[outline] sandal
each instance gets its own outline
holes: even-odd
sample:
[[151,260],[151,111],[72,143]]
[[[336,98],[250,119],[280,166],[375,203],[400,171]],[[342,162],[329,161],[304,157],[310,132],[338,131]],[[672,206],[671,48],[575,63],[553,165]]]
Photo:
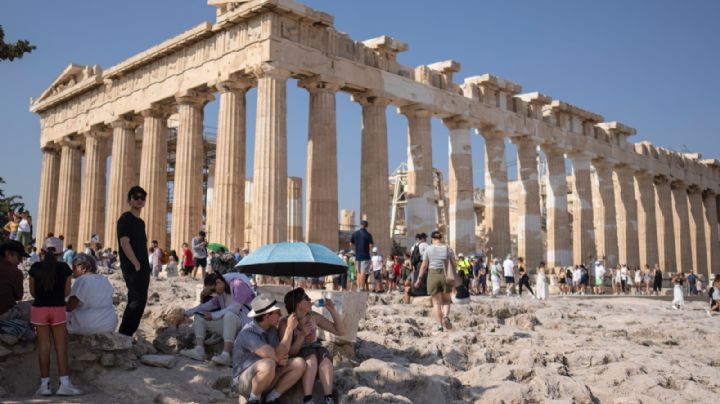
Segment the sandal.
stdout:
[[449,317],[445,316],[447,317],[443,317],[443,324],[446,329],[451,330],[453,327],[451,322],[450,321]]

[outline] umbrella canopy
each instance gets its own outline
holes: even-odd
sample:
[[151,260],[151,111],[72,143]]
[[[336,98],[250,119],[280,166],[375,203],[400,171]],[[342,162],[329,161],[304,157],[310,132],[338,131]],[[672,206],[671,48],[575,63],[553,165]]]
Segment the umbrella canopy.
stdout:
[[210,243],[207,245],[207,249],[208,251],[217,252],[221,249],[224,249],[225,251],[229,251],[227,247],[224,245],[220,243]]
[[273,276],[323,277],[328,275],[343,274],[347,272],[347,266],[344,261],[328,248],[320,244],[297,242],[284,242],[265,245],[243,258],[236,268],[242,273],[257,274]]

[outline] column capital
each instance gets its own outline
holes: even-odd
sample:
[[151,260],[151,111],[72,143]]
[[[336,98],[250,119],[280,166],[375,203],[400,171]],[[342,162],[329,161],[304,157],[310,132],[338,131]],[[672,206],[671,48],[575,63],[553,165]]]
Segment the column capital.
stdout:
[[358,93],[352,95],[352,101],[356,102],[364,106],[374,106],[385,107],[392,103],[390,99],[379,96],[369,92],[367,93]]
[[231,92],[242,93],[246,92],[253,87],[258,83],[254,77],[249,77],[243,76],[241,77],[224,79],[216,82],[214,86],[221,94]]
[[649,171],[647,170],[642,169],[641,170],[637,170],[634,174],[637,179],[640,180],[654,180],[655,175]]
[[699,186],[695,184],[689,184],[687,188],[687,192],[690,194],[698,194],[702,192],[702,188]]
[[82,147],[83,144],[81,140],[76,136],[72,135],[68,135],[59,140],[58,143],[62,148],[67,147],[74,148],[78,149]]
[[540,146],[542,150],[546,155],[550,154],[555,155],[559,154],[563,155],[565,154],[565,150],[559,145],[552,143],[541,143]]
[[655,185],[668,185],[670,184],[670,180],[667,176],[661,175],[656,175],[653,177],[653,181]]
[[631,167],[623,163],[614,166],[614,172],[615,170],[618,174],[629,175],[635,175],[636,171],[633,167]]
[[191,105],[199,107],[202,107],[210,101],[214,100],[214,96],[209,91],[203,90],[185,90],[175,94],[175,100],[178,105]]
[[140,123],[133,119],[129,119],[125,117],[120,117],[110,123],[110,127],[114,129],[116,128],[129,129],[135,129],[139,124]]
[[717,194],[714,190],[710,189],[707,189],[703,191],[703,197],[706,198],[714,198],[718,195]]
[[459,129],[469,129],[473,128],[473,124],[462,117],[458,115],[442,119],[444,124],[448,129],[454,130]]
[[266,77],[270,77],[282,80],[287,80],[292,74],[292,72],[286,69],[280,68],[268,63],[264,63],[257,66],[250,67],[249,71],[251,71],[253,76],[258,79]]
[[298,87],[305,88],[308,92],[312,93],[319,92],[326,92],[335,93],[346,84],[341,81],[329,78],[320,74],[315,76],[309,77],[298,80]]
[[678,189],[682,189],[686,190],[687,189],[687,185],[684,181],[675,179],[670,182],[671,187],[673,190]]
[[152,105],[150,108],[140,111],[140,115],[144,118],[152,117],[161,118],[167,118],[175,112],[173,106],[169,105]]
[[95,125],[86,131],[80,134],[86,138],[94,138],[99,140],[103,140],[109,138],[112,134],[112,130],[108,126],[102,125]]
[[403,106],[397,108],[397,113],[405,115],[409,118],[412,117],[424,118],[428,118],[432,116],[432,112],[422,107],[417,104],[411,104]]
[[595,154],[586,151],[574,150],[566,153],[567,157],[571,160],[575,161],[586,160],[589,162],[595,157]]
[[51,141],[42,146],[41,149],[44,153],[57,153],[59,150],[58,143],[54,142]]

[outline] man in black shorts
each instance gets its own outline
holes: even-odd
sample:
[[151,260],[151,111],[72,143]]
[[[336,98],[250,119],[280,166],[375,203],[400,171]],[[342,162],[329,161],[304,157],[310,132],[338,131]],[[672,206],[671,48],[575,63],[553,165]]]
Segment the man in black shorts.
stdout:
[[192,243],[193,262],[194,266],[192,274],[192,278],[195,279],[198,272],[200,273],[200,278],[204,280],[205,274],[205,269],[207,266],[207,242],[205,238],[206,234],[204,231],[199,231],[198,235],[192,239],[191,245]]
[[145,232],[145,223],[140,217],[140,211],[144,207],[147,194],[145,190],[138,186],[133,186],[128,193],[128,201],[130,209],[121,215],[117,222],[117,236],[120,246],[119,252],[121,269],[128,291],[128,300],[119,329],[119,333],[132,336],[139,326],[146,305],[151,271],[148,256],[147,236]]

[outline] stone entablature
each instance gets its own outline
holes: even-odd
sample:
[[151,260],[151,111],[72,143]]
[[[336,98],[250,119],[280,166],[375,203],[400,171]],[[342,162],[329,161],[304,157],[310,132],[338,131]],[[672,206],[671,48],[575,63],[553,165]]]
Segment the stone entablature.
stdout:
[[[233,10],[219,15],[216,24],[206,22],[104,71],[97,67],[70,65],[44,94],[32,103],[31,111],[41,114],[42,146],[69,134],[84,132],[95,124],[109,123],[123,115],[148,109],[154,103],[169,99],[180,91],[213,85],[221,78],[240,72],[249,73],[263,63],[269,63],[292,72],[293,77],[320,75],[345,83],[344,92],[371,92],[389,99],[398,106],[413,104],[432,112],[438,117],[459,116],[477,128],[501,132],[507,136],[532,136],[542,143],[553,143],[564,149],[586,150],[636,169],[655,172],[720,192],[720,171],[699,161],[687,161],[678,167],[678,155],[672,152],[671,164],[663,164],[652,158],[638,158],[637,149],[625,147],[625,135],[634,134],[622,125],[601,124],[604,117],[557,100],[546,106],[545,120],[536,119],[525,114],[527,98],[516,95],[522,90],[519,85],[490,74],[467,78],[462,86],[479,87],[478,100],[461,95],[451,75],[459,70],[459,63],[450,60],[413,69],[396,62],[396,54],[408,50],[407,44],[386,36],[359,42],[333,29],[333,17],[288,0],[256,0],[235,5]],[[588,123],[598,123],[599,132],[619,132],[618,141],[601,136],[597,139]]]

